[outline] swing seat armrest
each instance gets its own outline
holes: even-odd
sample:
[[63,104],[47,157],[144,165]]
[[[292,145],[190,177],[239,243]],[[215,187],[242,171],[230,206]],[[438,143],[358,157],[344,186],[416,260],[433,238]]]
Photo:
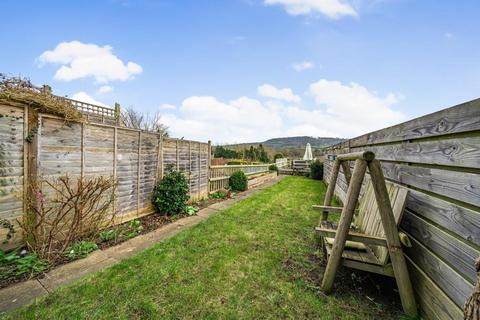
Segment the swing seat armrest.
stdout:
[[343,207],[326,206],[320,205],[312,205],[312,209],[319,211],[331,213],[341,213],[343,208]]
[[[387,246],[386,239],[381,237],[372,236],[360,233],[350,231],[347,235],[346,240],[352,241],[359,242],[369,245]],[[331,229],[319,227],[314,228],[318,234],[323,237],[335,238],[336,234],[336,229]]]

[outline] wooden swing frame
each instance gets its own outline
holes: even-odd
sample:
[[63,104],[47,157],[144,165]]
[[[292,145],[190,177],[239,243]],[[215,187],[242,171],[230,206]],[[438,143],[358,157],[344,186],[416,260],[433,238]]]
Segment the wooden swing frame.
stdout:
[[[375,239],[375,241],[385,241],[389,253],[395,279],[398,287],[402,305],[404,312],[410,316],[418,316],[417,307],[405,259],[402,248],[398,230],[380,163],[372,151],[359,152],[337,155],[326,194],[324,200],[324,204],[320,224],[328,219],[329,212],[342,210],[340,220],[334,236],[334,240],[322,281],[321,290],[325,293],[329,293],[332,288],[336,273],[339,268],[347,238],[366,243],[371,240],[368,236],[359,234],[352,239],[352,235],[349,231],[366,171],[368,167],[383,229],[385,233],[385,239]],[[333,197],[340,166],[341,166],[348,185],[346,199],[343,208],[330,207]],[[353,173],[350,172],[349,161],[355,161]]]

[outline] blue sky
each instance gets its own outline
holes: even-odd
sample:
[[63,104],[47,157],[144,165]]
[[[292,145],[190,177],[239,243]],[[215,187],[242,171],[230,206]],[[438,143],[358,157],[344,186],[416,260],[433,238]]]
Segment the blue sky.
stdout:
[[55,93],[112,105],[116,100],[124,107],[132,106],[144,112],[160,112],[173,136],[218,142],[258,141],[273,137],[299,135],[351,137],[477,98],[480,92],[480,1],[382,0],[264,0],[188,1],[161,0],[94,0],[86,1],[0,1],[4,27],[0,33],[0,72],[29,77],[37,84],[51,84]]

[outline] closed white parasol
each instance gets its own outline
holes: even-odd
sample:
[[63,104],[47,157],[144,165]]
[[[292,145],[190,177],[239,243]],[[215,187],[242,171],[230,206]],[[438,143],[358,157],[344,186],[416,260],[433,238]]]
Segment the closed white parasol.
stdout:
[[303,159],[303,160],[307,160],[308,161],[313,160],[313,156],[311,147],[310,143],[307,143],[305,153]]

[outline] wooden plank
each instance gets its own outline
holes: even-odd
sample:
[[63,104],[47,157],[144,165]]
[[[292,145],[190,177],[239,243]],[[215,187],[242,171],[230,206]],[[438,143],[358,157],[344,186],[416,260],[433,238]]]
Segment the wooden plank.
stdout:
[[[329,183],[326,194],[325,195],[324,202],[324,206],[330,206],[332,201],[336,184],[336,183],[340,169],[340,162],[341,161],[337,160],[333,163],[333,166],[329,181]],[[325,221],[328,219],[328,214],[327,212],[323,212],[320,220],[319,223],[320,226],[323,221]]]
[[[350,241],[360,242],[366,244],[384,246],[386,246],[386,239],[384,238],[366,235],[361,233],[358,233],[350,231],[345,238]],[[324,237],[327,237],[334,238],[336,234],[336,230],[332,229],[324,228],[320,227],[316,227],[315,229],[317,233],[318,234]]]
[[367,272],[371,272],[383,275],[385,276],[394,277],[393,269],[392,268],[391,264],[386,265],[382,266],[378,265],[374,265],[362,262],[347,259],[343,259],[342,263],[344,267],[352,268],[365,271]]
[[410,259],[406,256],[407,263],[411,277],[415,287],[416,296],[422,311],[422,318],[434,320],[442,319],[463,320],[463,312],[430,278]]
[[480,245],[480,232],[479,228],[480,224],[480,213],[461,206],[417,191],[411,190],[407,200],[407,208],[418,215],[431,221],[458,235],[464,239],[473,243],[473,244]]
[[340,263],[345,244],[346,238],[357,202],[361,186],[367,165],[366,160],[356,160],[354,170],[347,194],[347,200],[343,209],[332,249],[332,253],[328,260],[326,269],[322,280],[321,289],[326,293],[330,292],[332,287],[336,272]]
[[410,236],[412,247],[404,249],[409,258],[431,279],[447,294],[447,296],[455,302],[458,307],[463,307],[463,305],[473,290],[473,285],[466,280],[443,261],[424,246],[413,237]]
[[422,138],[438,136],[456,133],[480,130],[480,99],[476,99],[465,103],[424,116],[384,129],[379,130],[350,140],[351,147],[382,143],[408,140]]
[[23,193],[22,197],[23,211],[27,213],[28,207],[27,203],[28,191],[28,178],[29,174],[28,169],[29,168],[28,161],[28,144],[27,139],[29,131],[29,110],[30,108],[27,104],[24,108],[23,117]]
[[406,232],[411,235],[431,251],[440,257],[454,269],[473,284],[476,278],[476,272],[474,266],[474,260],[480,255],[480,251],[477,250],[423,219],[406,209],[401,225],[402,229]]
[[413,187],[431,192],[477,206],[480,206],[480,174],[465,172],[458,172],[437,168],[410,166],[402,164],[382,162],[382,166],[385,177]]
[[434,165],[441,165],[471,168],[480,168],[480,136],[453,136],[442,140],[411,142],[403,142],[395,144],[391,144],[378,146],[371,146],[356,148],[353,150],[368,150],[374,152],[376,159],[401,162],[407,162]]
[[83,178],[85,174],[85,125],[83,122],[81,125],[81,144],[80,148],[81,158],[81,177]]
[[343,208],[343,207],[324,206],[317,205],[312,205],[312,209],[314,210],[321,211],[325,211],[329,213],[341,213]]
[[176,157],[176,169],[178,172],[180,167],[179,158],[179,141],[180,140],[176,139],[176,145],[175,149]]
[[142,134],[141,130],[138,134],[138,151],[137,170],[137,212],[139,212],[140,208],[140,196],[139,198],[140,190],[140,176],[141,164],[140,166],[141,153],[142,147],[141,149],[142,139]]
[[117,210],[117,197],[118,193],[117,168],[117,129],[115,126],[114,130],[113,143],[113,178],[115,185],[115,193],[113,201],[113,213],[116,214]]
[[198,191],[196,196],[199,197],[200,197],[201,191],[201,145],[202,144],[198,143],[198,152],[197,156],[198,168],[197,166],[198,172]]
[[415,317],[418,313],[412,286],[410,280],[398,233],[397,224],[394,215],[385,183],[385,181],[380,164],[379,160],[372,160],[368,165],[375,196],[379,211],[388,246],[388,250],[392,264],[404,312],[410,316]]

